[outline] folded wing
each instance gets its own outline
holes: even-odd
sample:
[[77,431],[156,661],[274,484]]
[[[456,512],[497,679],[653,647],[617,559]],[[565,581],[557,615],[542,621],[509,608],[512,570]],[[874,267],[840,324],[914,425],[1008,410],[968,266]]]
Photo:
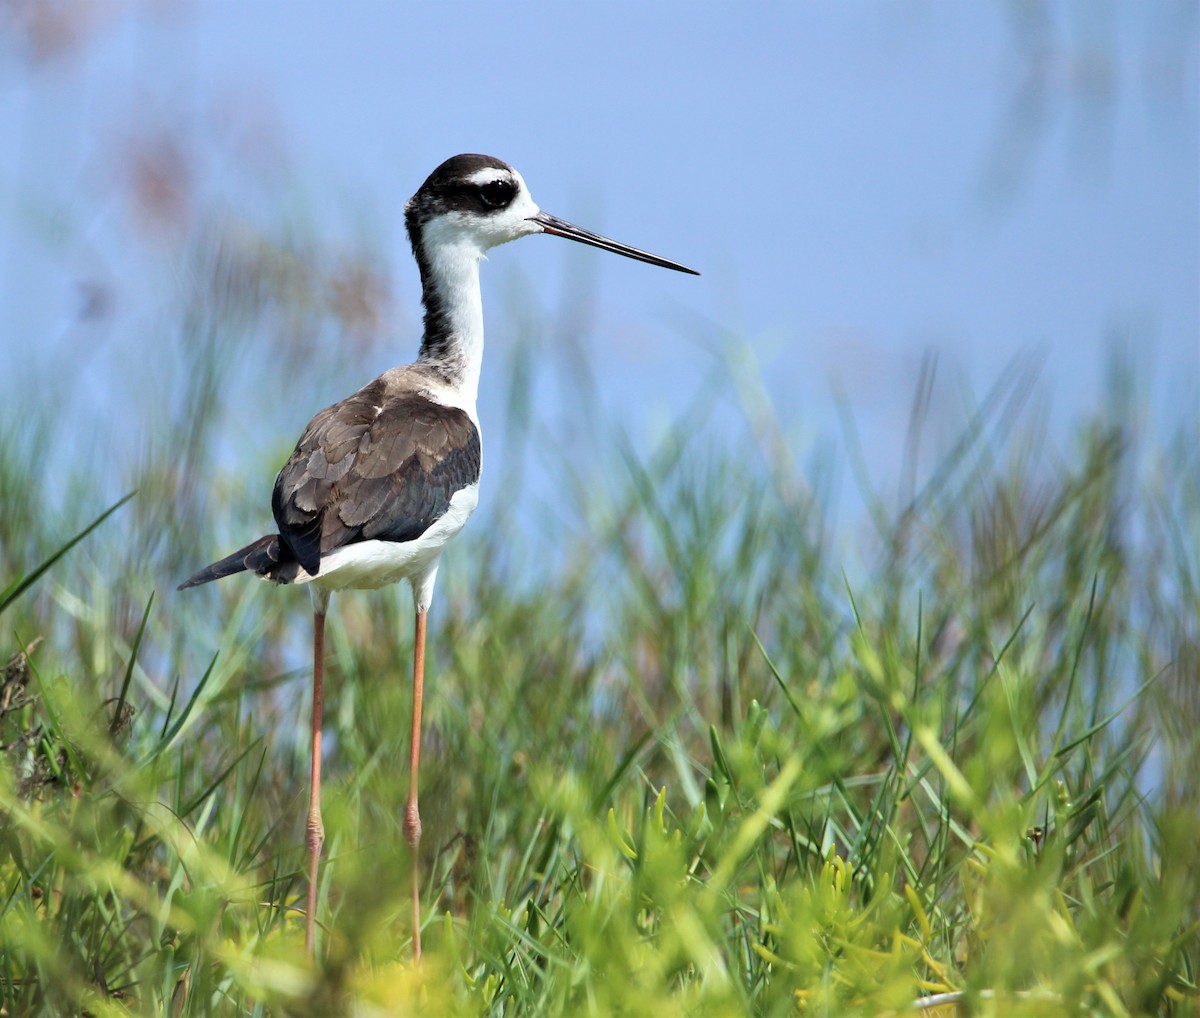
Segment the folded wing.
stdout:
[[455,492],[478,481],[482,463],[479,431],[464,410],[438,404],[417,391],[394,392],[381,377],[351,396],[319,413],[310,423],[276,481],[271,505],[283,545],[308,573],[318,575],[321,557],[336,549],[362,540],[409,541],[418,538],[445,513]]

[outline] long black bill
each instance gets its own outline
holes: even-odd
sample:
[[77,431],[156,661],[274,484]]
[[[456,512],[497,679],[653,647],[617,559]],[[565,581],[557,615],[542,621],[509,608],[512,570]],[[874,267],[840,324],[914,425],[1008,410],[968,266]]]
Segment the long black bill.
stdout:
[[535,215],[530,217],[531,221],[538,223],[545,233],[569,239],[654,265],[690,274],[700,275],[696,270],[647,252],[625,245],[591,232],[582,229],[566,221],[540,211]]

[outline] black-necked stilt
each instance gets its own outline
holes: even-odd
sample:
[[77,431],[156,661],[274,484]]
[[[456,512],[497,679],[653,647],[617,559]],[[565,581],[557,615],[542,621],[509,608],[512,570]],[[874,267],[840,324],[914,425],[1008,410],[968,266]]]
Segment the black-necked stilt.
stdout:
[[481,466],[481,440],[476,404],[484,337],[479,265],[488,248],[540,232],[575,240],[651,264],[697,275],[693,269],[588,232],[539,210],[519,173],[501,159],[468,153],[448,159],[432,173],[405,207],[406,225],[422,283],[424,334],[417,362],[390,370],[352,395],[314,416],[275,482],[271,508],[279,530],[196,572],[180,590],[246,570],[277,583],[311,583],[314,620],[311,792],[307,826],[308,872],[306,951],[313,950],[318,863],[324,837],[320,801],[324,621],[332,591],[377,587],[409,580],[416,606],[410,787],[404,821],[405,836],[413,849],[414,955],[421,954],[416,850],[421,834],[417,792],[426,623],[441,552],[475,510]]

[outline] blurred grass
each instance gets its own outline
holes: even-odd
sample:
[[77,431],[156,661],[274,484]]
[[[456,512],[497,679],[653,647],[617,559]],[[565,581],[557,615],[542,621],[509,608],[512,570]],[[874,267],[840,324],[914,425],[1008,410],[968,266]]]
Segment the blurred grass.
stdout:
[[[882,494],[857,470],[871,530],[848,535],[828,508],[828,479],[799,471],[768,403],[740,364],[733,374],[757,455],[738,455],[706,437],[716,384],[646,453],[602,420],[587,359],[570,354],[587,426],[608,454],[601,483],[563,446],[553,450],[564,496],[529,529],[499,508],[475,521],[448,556],[432,620],[424,842],[425,962],[411,966],[402,808],[406,782],[410,609],[407,593],[340,596],[330,622],[325,864],[321,890],[320,963],[308,966],[302,952],[302,825],[306,784],[306,597],[236,580],[181,597],[172,586],[209,555],[261,532],[266,504],[245,478],[273,471],[290,431],[256,464],[222,449],[220,392],[256,355],[239,338],[310,322],[288,375],[303,403],[302,368],[340,337],[336,307],[312,303],[322,272],[301,246],[242,261],[211,240],[193,265],[193,298],[179,316],[177,389],[147,395],[147,436],[134,464],[39,456],[55,440],[48,410],[0,423],[0,587],[0,657],[8,658],[0,699],[0,1014],[903,1014],[1053,1014],[1190,1014],[1197,1008],[1200,721],[1200,439],[1191,420],[1164,444],[1143,433],[1129,365],[1116,358],[1107,416],[1079,423],[1070,450],[1057,453],[1027,403],[1032,373],[1019,364],[967,415],[961,438],[927,474],[915,469],[933,366],[917,388],[901,496]],[[515,351],[506,457],[543,438],[529,397],[535,358]],[[41,575],[38,569],[133,487],[138,492]]]

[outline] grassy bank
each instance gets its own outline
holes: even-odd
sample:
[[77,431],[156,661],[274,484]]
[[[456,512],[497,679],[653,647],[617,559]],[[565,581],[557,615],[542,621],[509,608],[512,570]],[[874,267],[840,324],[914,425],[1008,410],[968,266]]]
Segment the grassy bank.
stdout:
[[[119,478],[85,455],[63,473],[37,455],[49,425],[36,412],[0,437],[5,512],[0,523],[0,652],[7,661],[0,704],[0,1012],[7,1014],[837,1014],[1192,1014],[1197,1004],[1200,838],[1197,665],[1200,660],[1200,457],[1194,423],[1165,444],[1143,435],[1133,398],[1116,391],[1110,415],[1079,424],[1070,447],[1055,453],[1016,407],[1022,380],[1003,379],[929,477],[898,502],[865,493],[869,527],[834,525],[824,500],[761,428],[762,455],[747,460],[674,430],[647,455],[634,455],[614,433],[605,485],[578,476],[535,539],[510,520],[476,521],[449,555],[432,621],[423,843],[426,961],[409,964],[408,863],[402,834],[411,625],[408,593],[340,597],[330,621],[325,864],[320,895],[320,963],[303,961],[303,825],[307,758],[306,595],[236,580],[179,596],[172,585],[228,540],[257,535],[263,512],[241,485],[248,464],[218,456],[210,398],[229,351],[205,347],[199,318],[184,338],[201,348],[179,424],[166,415]],[[138,492],[106,517],[119,485]],[[184,470],[164,450],[183,447]]]

